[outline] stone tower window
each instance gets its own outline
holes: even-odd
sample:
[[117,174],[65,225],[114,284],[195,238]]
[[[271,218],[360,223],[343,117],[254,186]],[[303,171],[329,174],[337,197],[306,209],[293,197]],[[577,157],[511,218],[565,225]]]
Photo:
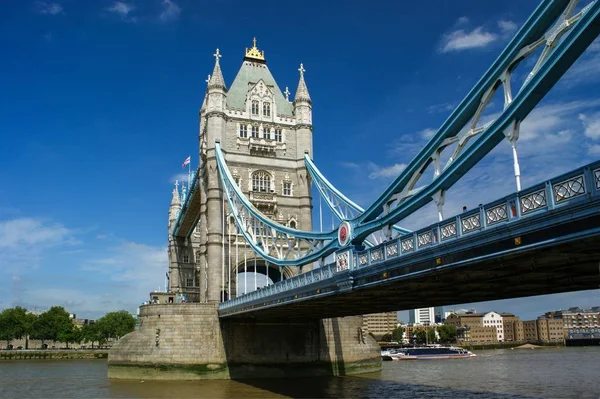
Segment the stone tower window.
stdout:
[[242,138],[247,138],[247,126],[245,125],[240,125],[239,128],[239,137]]
[[251,129],[251,133],[253,138],[259,138],[259,135],[258,126],[252,126]]
[[282,129],[278,128],[276,129],[275,130],[275,140],[278,142],[282,142]]
[[186,279],[186,286],[189,287],[193,287],[194,285],[194,280],[193,278],[190,278]]
[[263,116],[268,117],[270,117],[271,113],[270,104],[269,102],[264,102],[263,105]]
[[271,192],[271,177],[269,173],[264,171],[255,171],[252,176],[252,188],[254,192]]
[[257,100],[253,100],[251,104],[251,111],[252,115],[258,115],[259,113],[259,101]]
[[283,185],[283,195],[286,196],[291,196],[292,194],[292,183],[290,182],[284,182]]
[[263,126],[263,138],[266,139],[271,139],[270,132],[270,128],[266,126]]
[[289,227],[295,229],[296,229],[297,225],[295,220],[291,220],[289,223]]
[[189,255],[183,255],[183,261],[184,263],[188,263],[189,261]]

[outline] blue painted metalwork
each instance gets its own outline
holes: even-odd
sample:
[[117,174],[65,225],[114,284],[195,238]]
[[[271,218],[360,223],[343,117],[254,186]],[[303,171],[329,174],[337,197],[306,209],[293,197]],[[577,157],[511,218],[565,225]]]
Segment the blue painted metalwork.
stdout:
[[[190,182],[190,186],[187,191],[185,196],[183,197],[182,204],[181,208],[177,216],[176,223],[173,232],[173,236],[178,236],[180,226],[184,216],[188,209],[192,198],[195,193],[199,188],[199,178],[200,166],[194,173],[192,177]],[[199,213],[195,219],[194,225],[196,224],[199,218]],[[190,235],[193,229],[190,229],[188,236]]]
[[[352,243],[358,246],[371,234],[396,223],[430,202],[436,194],[447,191],[469,170],[474,166],[504,138],[505,131],[525,118],[568,68],[600,32],[600,2],[592,2],[575,16],[569,16],[575,2],[557,1],[544,1],[536,10],[523,27],[476,86],[442,126],[438,132],[383,194],[363,213],[348,222],[354,232]],[[339,241],[334,240],[334,233],[300,232],[276,224],[253,209],[250,203],[236,189],[237,203],[243,205],[246,213],[252,213],[251,225],[267,226],[269,230],[266,238],[272,242],[288,240],[292,237],[302,237],[307,243],[304,248],[298,246],[293,258],[281,257],[282,249],[274,256],[260,247],[264,241],[245,235],[252,247],[268,261],[281,266],[301,266],[323,258],[340,249]],[[542,45],[546,45],[544,52],[523,86],[513,98],[510,86],[510,72],[527,56]],[[493,93],[502,83],[505,87],[505,107],[498,119],[477,128],[477,121]],[[473,214],[462,220],[460,228],[456,228],[456,234],[466,234],[480,228],[487,221],[481,215]],[[412,244],[407,240],[402,240],[402,246],[413,251],[432,244],[436,233],[416,235]],[[542,196],[533,194],[520,204],[525,214],[545,205]],[[427,167],[432,162],[437,165],[433,181],[417,189],[413,188]],[[442,171],[439,167],[439,153],[454,142],[459,145]],[[233,180],[221,173],[221,178],[225,186],[234,188]],[[503,217],[501,208],[497,208],[491,216],[498,219],[491,222],[498,222]],[[470,119],[472,128],[465,133],[461,133]],[[223,160],[219,166],[221,171],[227,170]],[[474,136],[479,136],[469,146],[465,145]],[[556,28],[549,28],[560,15]],[[450,223],[445,230],[450,233],[453,227]],[[239,215],[245,216],[243,211],[236,214],[236,221]],[[564,37],[567,28],[571,32]]]
[[[334,186],[319,170],[310,158],[308,154],[305,154],[305,164],[309,173],[319,192],[324,199],[330,210],[341,220],[354,219],[364,212],[364,209],[349,199]],[[403,234],[410,233],[410,230],[394,225],[391,229],[397,234]]]
[[486,235],[494,238],[493,231],[515,222],[546,214],[557,208],[589,203],[597,203],[600,196],[600,162],[595,162],[524,190],[510,195],[457,216],[440,222],[369,249],[358,252],[350,248],[336,254],[336,262],[276,283],[266,288],[243,295],[220,304],[219,311],[227,311],[258,300],[266,300],[274,295],[328,279],[360,269],[374,267],[385,262],[401,263],[404,256],[437,247],[445,248],[447,244],[464,236]]
[[[600,32],[600,2],[594,1],[572,16],[577,0],[545,0],[540,4],[498,58],[419,154],[411,161],[407,167],[368,209],[348,221],[352,244],[358,246],[374,232],[387,229],[430,202],[437,195],[443,194],[502,140],[508,130],[515,129]],[[267,261],[280,266],[302,266],[341,250],[335,231],[325,233],[300,231],[279,225],[258,212],[237,188],[230,175],[217,143],[217,157],[221,180],[237,223],[251,247]],[[470,213],[429,231],[421,231],[399,239],[395,250],[400,254],[428,247],[442,240],[447,240],[510,220],[509,208],[516,208],[519,216],[557,205],[579,194],[581,182],[577,181],[557,187],[558,196],[549,203],[546,191],[531,192],[512,203]],[[541,46],[545,46],[540,58],[518,92],[513,98],[509,75],[517,65]],[[480,116],[494,93],[501,85],[504,89],[505,104],[501,115],[493,121],[478,127]],[[433,180],[420,187],[414,187],[432,162],[435,168]],[[440,167],[440,153],[454,144],[458,144],[446,166]],[[197,188],[196,177],[177,221],[176,232],[187,209],[186,204]],[[347,205],[356,205],[335,190],[336,195]],[[381,254],[375,254],[366,261],[376,261]],[[599,181],[599,176],[589,176],[590,181]]]

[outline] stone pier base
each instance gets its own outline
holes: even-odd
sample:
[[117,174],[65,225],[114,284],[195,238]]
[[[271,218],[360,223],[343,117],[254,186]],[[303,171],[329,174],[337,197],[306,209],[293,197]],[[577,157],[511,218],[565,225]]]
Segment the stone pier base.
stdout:
[[138,328],[118,341],[109,352],[108,363],[108,377],[118,379],[230,379],[346,375],[377,371],[381,370],[380,346],[367,334],[362,334],[362,316],[320,320],[258,322],[251,320],[219,320],[217,313],[217,304],[182,304],[145,305],[141,307]]

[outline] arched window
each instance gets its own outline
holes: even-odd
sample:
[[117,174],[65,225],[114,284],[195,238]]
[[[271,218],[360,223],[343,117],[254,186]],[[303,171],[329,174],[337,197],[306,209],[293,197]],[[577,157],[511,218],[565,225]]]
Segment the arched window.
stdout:
[[267,126],[264,126],[263,124],[263,138],[266,139],[271,139],[270,130],[271,129]]
[[271,177],[269,173],[264,171],[255,171],[252,176],[252,190],[256,192],[271,192]]
[[251,107],[251,111],[252,115],[258,115],[259,113],[259,101],[257,100],[252,100]]
[[296,221],[292,220],[289,223],[289,227],[293,229],[296,229],[297,226]]
[[268,117],[270,117],[270,103],[268,102],[264,102],[263,105],[263,116]]

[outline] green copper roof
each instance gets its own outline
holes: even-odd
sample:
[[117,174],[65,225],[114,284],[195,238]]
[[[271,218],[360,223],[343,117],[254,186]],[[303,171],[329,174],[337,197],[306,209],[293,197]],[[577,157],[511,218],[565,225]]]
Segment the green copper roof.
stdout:
[[227,100],[226,104],[228,109],[245,109],[247,94],[250,87],[255,84],[261,79],[269,86],[272,87],[278,114],[289,116],[293,116],[293,105],[285,99],[280,89],[274,79],[265,63],[259,63],[245,60],[242,65],[230,88],[227,93]]

